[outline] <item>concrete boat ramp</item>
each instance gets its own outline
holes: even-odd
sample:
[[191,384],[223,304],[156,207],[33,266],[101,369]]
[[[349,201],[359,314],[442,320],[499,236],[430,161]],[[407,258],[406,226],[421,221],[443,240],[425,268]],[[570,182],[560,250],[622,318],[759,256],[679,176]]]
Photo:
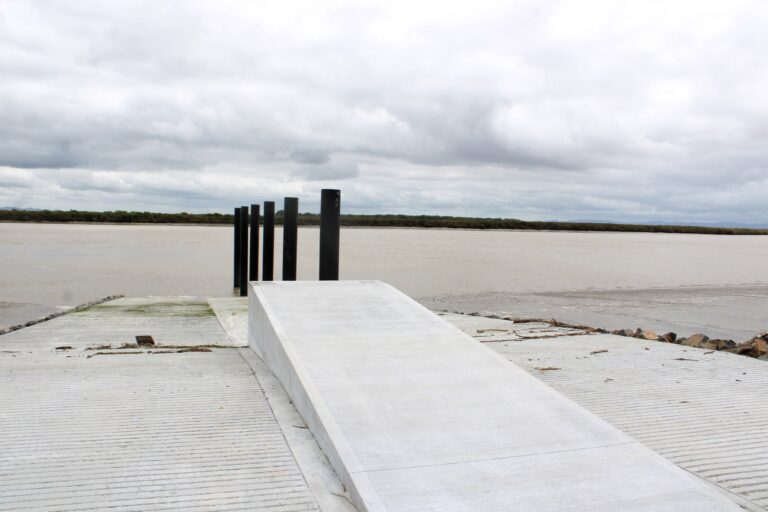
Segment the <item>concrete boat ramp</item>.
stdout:
[[[652,376],[724,380],[744,364],[749,393],[768,384],[768,365],[742,357],[717,353],[725,370],[681,360],[659,373],[651,356],[637,364],[637,375],[630,379],[633,352],[644,344],[636,340],[456,315],[434,315],[389,286],[376,282],[254,283],[249,311],[242,299],[149,298],[121,299],[0,336],[0,510],[74,510],[457,511],[706,511],[764,510],[768,496],[768,441],[762,433],[767,411],[757,395],[748,427],[740,430],[728,403],[703,400],[676,418],[671,402],[692,402],[692,385],[659,392],[660,383],[648,383],[654,391],[641,398],[637,381]],[[695,421],[735,429],[716,443],[690,428]],[[582,358],[584,348],[609,347],[602,357]],[[598,361],[613,362],[624,356],[611,379]],[[155,346],[136,347],[136,336],[152,336]],[[626,380],[625,394],[604,384]]]
[[[120,299],[2,336],[0,340],[0,511],[54,510],[61,511],[118,510],[134,511],[159,510],[219,511],[254,510],[290,512],[320,510],[319,503],[331,502],[323,510],[353,510],[342,496],[343,489],[299,418],[283,405],[288,402],[268,372],[248,349],[225,332],[207,301],[187,298],[151,299]],[[151,348],[135,348],[137,335],[151,335],[158,346]],[[227,300],[220,301],[222,313],[229,313]]]

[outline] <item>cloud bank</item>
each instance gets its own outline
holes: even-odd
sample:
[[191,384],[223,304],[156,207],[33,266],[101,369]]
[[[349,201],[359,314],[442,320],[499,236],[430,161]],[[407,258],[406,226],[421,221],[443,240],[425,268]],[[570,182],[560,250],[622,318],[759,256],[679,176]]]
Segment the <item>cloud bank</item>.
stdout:
[[113,2],[5,0],[0,7],[0,206],[177,211],[227,211],[233,206],[295,194],[305,200],[301,210],[316,208],[320,187],[341,187],[346,211],[452,214],[535,219],[737,223],[768,224],[768,11],[758,2],[720,1],[640,2],[581,1],[515,2],[242,2],[220,1]]

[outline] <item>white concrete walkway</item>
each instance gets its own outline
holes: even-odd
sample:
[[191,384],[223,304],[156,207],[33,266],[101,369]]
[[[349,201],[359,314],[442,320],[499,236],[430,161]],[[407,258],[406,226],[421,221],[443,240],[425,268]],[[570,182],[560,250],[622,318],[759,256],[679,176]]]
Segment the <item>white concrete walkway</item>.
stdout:
[[296,282],[255,284],[250,306],[250,343],[282,382],[361,509],[372,512],[435,511],[624,511],[683,512],[736,511],[740,508],[709,487],[602,420],[552,390],[391,287],[379,282]]

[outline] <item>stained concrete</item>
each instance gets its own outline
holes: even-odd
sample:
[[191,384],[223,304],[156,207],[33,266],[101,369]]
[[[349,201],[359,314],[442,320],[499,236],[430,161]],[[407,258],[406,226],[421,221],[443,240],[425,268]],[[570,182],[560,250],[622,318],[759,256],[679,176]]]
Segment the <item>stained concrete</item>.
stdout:
[[249,342],[284,386],[361,510],[398,512],[431,510],[450,511],[609,511],[700,512],[741,510],[737,505],[612,426],[550,388],[386,284],[373,281],[340,282],[252,283],[249,318]]

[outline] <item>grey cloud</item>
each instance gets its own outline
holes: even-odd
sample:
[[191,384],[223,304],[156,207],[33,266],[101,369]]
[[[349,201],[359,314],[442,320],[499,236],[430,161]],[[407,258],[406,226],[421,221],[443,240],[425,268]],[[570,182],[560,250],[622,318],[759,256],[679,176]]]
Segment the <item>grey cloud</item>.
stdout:
[[[3,179],[38,190],[39,206],[77,199],[77,206],[172,209],[193,201],[200,210],[222,209],[255,195],[312,193],[321,185],[344,187],[347,207],[364,211],[397,211],[544,218],[604,218],[618,220],[768,220],[759,196],[767,193],[768,76],[761,51],[768,43],[768,15],[758,2],[643,2],[642,6],[580,2],[457,2],[448,10],[436,5],[397,2],[263,5],[234,2],[90,3],[7,0],[0,7],[0,163]],[[19,204],[30,199],[8,190],[0,191],[2,204]]]
[[358,164],[353,161],[338,161],[334,162],[328,162],[323,165],[305,166],[299,167],[290,174],[293,179],[313,181],[345,180],[358,177],[360,174]]

